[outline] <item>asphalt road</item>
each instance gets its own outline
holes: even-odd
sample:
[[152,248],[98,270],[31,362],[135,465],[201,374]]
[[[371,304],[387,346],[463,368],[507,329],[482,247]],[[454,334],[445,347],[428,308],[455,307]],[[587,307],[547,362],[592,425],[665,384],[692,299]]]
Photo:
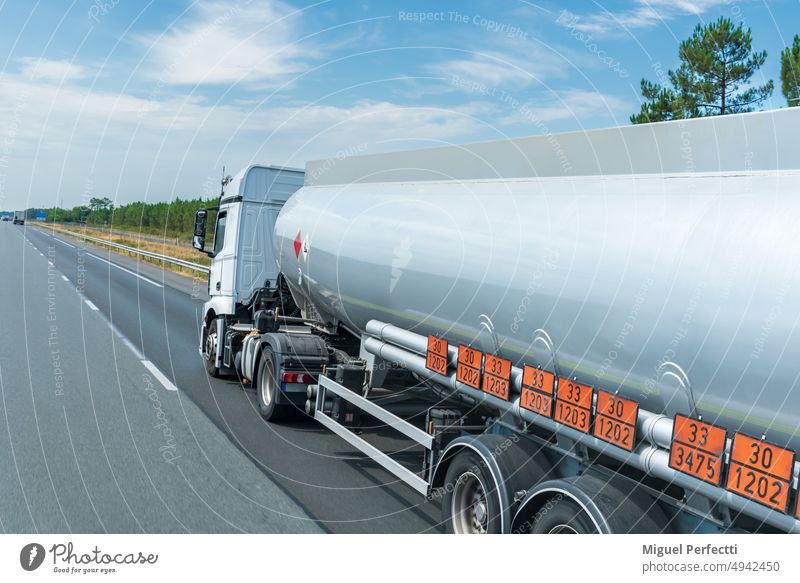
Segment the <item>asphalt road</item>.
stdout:
[[197,348],[197,322],[207,286],[146,264],[28,226],[0,223],[0,269],[4,282],[0,316],[4,329],[0,346],[0,526],[4,531],[155,532],[439,532],[440,510],[326,430],[310,421],[268,425],[258,413],[254,394],[232,379],[210,379]]

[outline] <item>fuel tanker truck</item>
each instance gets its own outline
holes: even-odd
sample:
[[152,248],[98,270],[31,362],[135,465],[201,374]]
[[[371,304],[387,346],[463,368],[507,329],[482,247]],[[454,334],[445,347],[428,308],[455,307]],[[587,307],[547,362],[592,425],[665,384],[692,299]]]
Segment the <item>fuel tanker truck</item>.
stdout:
[[[797,452],[800,448],[800,237],[796,236],[800,209],[800,108],[311,161],[304,171],[275,166],[251,166],[224,182],[218,208],[197,212],[194,245],[205,252],[206,224],[215,216],[209,295],[200,324],[201,349],[210,375],[235,375],[255,391],[262,415],[272,423],[297,414],[310,416],[419,493],[440,502],[445,530],[463,533],[800,532]],[[404,445],[387,454],[379,436],[395,435]]]

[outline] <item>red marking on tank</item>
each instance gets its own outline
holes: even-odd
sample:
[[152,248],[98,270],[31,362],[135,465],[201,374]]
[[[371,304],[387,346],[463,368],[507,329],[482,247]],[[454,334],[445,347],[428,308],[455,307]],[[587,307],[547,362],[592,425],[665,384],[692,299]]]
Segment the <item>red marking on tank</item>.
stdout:
[[301,251],[302,245],[301,232],[299,229],[294,240],[294,250],[297,258],[299,259],[299,255]]

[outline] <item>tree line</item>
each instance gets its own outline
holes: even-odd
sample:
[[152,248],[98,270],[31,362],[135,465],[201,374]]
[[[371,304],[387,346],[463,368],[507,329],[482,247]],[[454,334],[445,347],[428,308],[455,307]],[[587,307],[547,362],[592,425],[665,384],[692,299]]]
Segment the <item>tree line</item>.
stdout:
[[[642,78],[641,89],[643,100],[640,111],[629,118],[635,124],[726,114],[749,112],[760,106],[774,92],[774,84],[772,80],[760,85],[751,83],[753,76],[767,59],[767,52],[753,50],[751,30],[740,23],[736,26],[729,18],[721,17],[716,21],[705,25],[698,25],[690,37],[679,44],[678,56],[681,63],[677,69],[668,71],[657,83]],[[800,36],[795,35],[792,45],[781,52],[781,90],[789,106],[800,106]]]
[[170,202],[157,202],[153,203],[135,202],[117,206],[107,197],[91,199],[88,205],[82,205],[67,209],[55,207],[46,209],[29,209],[28,214],[31,219],[35,218],[37,212],[43,210],[46,214],[46,222],[83,224],[93,226],[105,226],[185,238],[191,238],[194,226],[195,214],[198,209],[216,206],[218,199],[214,198],[210,199],[197,198],[184,200],[177,198]]

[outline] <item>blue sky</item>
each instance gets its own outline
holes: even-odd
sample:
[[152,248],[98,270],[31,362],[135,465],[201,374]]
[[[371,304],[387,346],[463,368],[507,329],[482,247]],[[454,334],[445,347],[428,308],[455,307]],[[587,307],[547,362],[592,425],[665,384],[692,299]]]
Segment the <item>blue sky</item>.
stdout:
[[92,196],[108,196],[120,204],[134,200],[156,201],[217,194],[223,163],[231,173],[252,162],[302,166],[310,159],[627,124],[629,115],[639,109],[639,80],[677,65],[677,45],[698,24],[725,15],[752,28],[755,48],[768,50],[768,58],[756,81],[776,79],[776,90],[766,108],[786,106],[779,89],[779,52],[800,30],[800,0],[634,0],[626,2],[497,2],[323,1],[314,3],[258,0],[225,2],[132,2],[125,0],[38,1],[0,1],[0,92],[0,209],[80,204]]

